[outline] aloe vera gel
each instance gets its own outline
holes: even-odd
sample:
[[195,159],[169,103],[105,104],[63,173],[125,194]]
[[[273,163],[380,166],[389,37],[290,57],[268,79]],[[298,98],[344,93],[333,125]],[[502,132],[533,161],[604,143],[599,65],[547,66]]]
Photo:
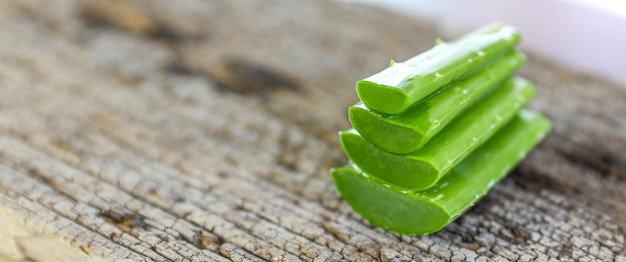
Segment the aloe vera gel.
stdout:
[[512,75],[525,63],[525,56],[514,48],[521,36],[513,27],[496,23],[486,26],[451,43],[443,43],[402,63],[396,63],[372,76],[357,82],[356,89],[362,101],[349,108],[348,115],[354,128],[339,133],[342,148],[351,161],[349,165],[331,170],[336,187],[348,204],[366,219],[387,230],[409,235],[422,235],[436,232],[461,215],[473,205],[530,152],[551,129],[550,121],[540,114],[522,108],[534,97],[536,87],[529,81]]

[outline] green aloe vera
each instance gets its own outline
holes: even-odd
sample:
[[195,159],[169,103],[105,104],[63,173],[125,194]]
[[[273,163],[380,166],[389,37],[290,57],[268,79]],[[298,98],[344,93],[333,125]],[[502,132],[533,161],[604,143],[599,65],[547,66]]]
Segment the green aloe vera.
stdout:
[[478,69],[491,59],[509,50],[520,41],[521,36],[515,28],[497,23],[486,26],[451,43],[441,43],[421,54],[401,63],[393,63],[387,68],[382,71],[356,83],[356,89],[360,98],[367,107],[375,111],[386,114],[399,114],[415,103],[449,83]]
[[521,78],[514,78],[507,81],[500,87],[460,115],[421,149],[406,155],[400,155],[387,152],[375,146],[366,140],[354,129],[340,132],[340,138],[342,146],[348,157],[366,173],[374,176],[400,187],[416,190],[423,190],[431,187],[456,165],[491,136],[519,111],[534,95],[535,89],[531,83]]
[[369,109],[361,102],[349,108],[348,113],[350,121],[355,129],[366,139],[375,145],[386,151],[397,154],[406,154],[418,150],[448,124],[453,119],[464,110],[473,104],[494,87],[506,80],[516,70],[522,66],[525,61],[525,56],[518,52],[512,52],[496,60],[480,71],[461,81],[455,83],[422,100],[402,113],[392,116],[381,115]]
[[456,167],[435,186],[425,191],[409,191],[393,185],[388,184],[378,178],[365,174],[354,165],[350,165],[330,171],[339,191],[347,203],[365,218],[377,225],[388,230],[409,235],[424,235],[438,231],[464,213],[484,195],[522,159],[545,135],[551,128],[550,122],[540,114],[527,111],[522,111],[504,127]]

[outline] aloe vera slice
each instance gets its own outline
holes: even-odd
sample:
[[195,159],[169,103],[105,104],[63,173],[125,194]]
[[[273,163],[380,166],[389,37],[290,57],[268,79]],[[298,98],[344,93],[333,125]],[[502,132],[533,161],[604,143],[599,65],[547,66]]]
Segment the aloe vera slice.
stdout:
[[522,110],[504,127],[456,167],[435,186],[425,191],[409,191],[387,183],[375,177],[365,174],[356,166],[352,164],[331,171],[332,176],[339,191],[348,204],[365,218],[377,225],[388,230],[409,235],[423,235],[435,232],[441,229],[461,215],[472,206],[484,195],[503,177],[540,141],[551,128],[550,121],[537,113]]
[[360,98],[369,109],[385,114],[399,114],[415,103],[449,83],[475,70],[491,59],[507,51],[520,41],[521,36],[515,28],[498,23],[493,23],[450,43],[441,43],[429,50],[406,61],[399,63],[393,63],[386,69],[356,83],[356,89]]
[[370,110],[361,102],[349,108],[348,115],[353,127],[367,140],[386,151],[398,154],[406,154],[418,150],[440,131],[454,118],[464,110],[473,104],[496,86],[504,81],[516,70],[522,66],[525,61],[525,56],[518,52],[512,52],[493,62],[482,70],[461,81],[453,84],[422,100],[402,113],[392,116],[385,116]]
[[412,190],[424,190],[434,185],[443,175],[454,167],[492,135],[517,113],[534,95],[535,89],[531,83],[521,78],[514,78],[509,80],[496,90],[460,115],[421,149],[406,155],[400,155],[387,152],[377,147],[366,140],[354,129],[340,132],[340,140],[343,148],[348,157],[366,173],[375,176],[392,184]]

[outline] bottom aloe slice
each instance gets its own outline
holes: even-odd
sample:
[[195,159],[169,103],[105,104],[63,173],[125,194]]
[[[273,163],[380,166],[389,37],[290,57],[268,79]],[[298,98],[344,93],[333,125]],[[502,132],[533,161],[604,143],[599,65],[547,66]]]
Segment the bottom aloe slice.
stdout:
[[515,115],[535,94],[535,87],[529,82],[521,78],[513,78],[505,82],[502,86],[457,117],[420,150],[404,155],[390,153],[377,147],[365,139],[354,129],[344,131],[339,134],[342,146],[348,157],[366,173],[375,176],[397,186],[413,190],[423,190],[432,186],[450,170],[484,142]]
[[441,229],[464,213],[492,188],[494,184],[507,174],[549,131],[551,127],[549,120],[537,113],[522,110],[504,127],[452,170],[432,188],[424,191],[410,191],[387,183],[375,177],[365,174],[356,165],[352,164],[330,171],[336,186],[346,202],[356,211],[374,224],[391,231],[409,235],[423,235],[432,233]]

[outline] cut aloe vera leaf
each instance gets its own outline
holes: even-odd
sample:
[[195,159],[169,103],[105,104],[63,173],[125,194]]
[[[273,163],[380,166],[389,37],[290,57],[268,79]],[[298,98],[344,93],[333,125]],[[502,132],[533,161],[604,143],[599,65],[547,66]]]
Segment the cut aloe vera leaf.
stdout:
[[512,52],[493,62],[482,70],[461,81],[455,83],[422,100],[402,113],[392,116],[385,116],[370,110],[361,102],[349,108],[348,115],[353,127],[367,140],[386,151],[397,154],[406,154],[420,149],[459,114],[477,101],[496,86],[501,83],[525,63],[525,56],[518,52]]
[[353,164],[330,171],[337,187],[346,202],[356,211],[374,224],[391,231],[409,235],[424,235],[438,231],[464,213],[492,188],[494,184],[507,174],[549,131],[551,127],[550,122],[540,114],[522,110],[516,117],[456,167],[435,186],[425,191],[409,191],[393,185],[388,184],[377,178],[366,174]]
[[479,68],[492,58],[509,50],[520,41],[521,35],[515,28],[498,23],[493,23],[450,43],[441,43],[429,50],[406,61],[399,63],[391,63],[389,67],[371,76],[356,83],[356,89],[360,98],[369,109],[385,114],[399,114],[415,103],[451,82]]
[[420,150],[404,155],[395,154],[384,151],[366,140],[354,128],[340,133],[340,139],[342,147],[349,158],[365,172],[395,185],[414,190],[424,190],[434,185],[443,175],[454,167],[492,135],[517,113],[534,95],[535,89],[531,83],[521,78],[514,78],[506,81],[503,85],[471,107],[453,121]]

